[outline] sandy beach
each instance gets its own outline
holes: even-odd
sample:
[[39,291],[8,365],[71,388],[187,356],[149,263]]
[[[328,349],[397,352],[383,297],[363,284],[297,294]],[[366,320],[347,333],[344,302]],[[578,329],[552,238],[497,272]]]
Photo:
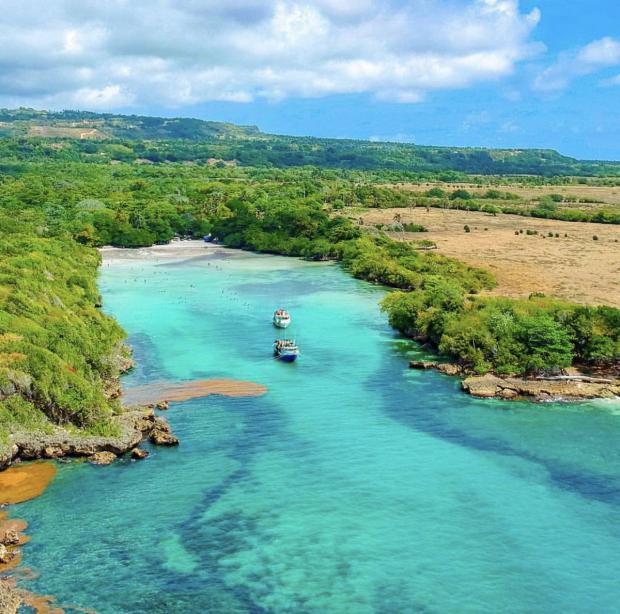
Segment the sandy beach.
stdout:
[[235,251],[212,243],[207,243],[201,240],[177,241],[166,244],[140,248],[120,248],[109,246],[99,248],[104,263],[113,263],[127,261],[138,261],[142,260],[157,261],[200,259],[219,259],[231,257]]

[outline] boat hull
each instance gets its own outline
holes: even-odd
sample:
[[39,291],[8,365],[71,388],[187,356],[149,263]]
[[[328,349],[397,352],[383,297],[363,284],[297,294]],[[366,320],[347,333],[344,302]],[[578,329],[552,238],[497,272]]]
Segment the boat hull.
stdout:
[[296,354],[277,354],[275,357],[281,361],[290,363],[295,361],[296,360],[298,355]]
[[273,323],[275,327],[283,329],[287,328],[290,324],[291,323],[290,319],[288,320],[282,320],[274,319]]

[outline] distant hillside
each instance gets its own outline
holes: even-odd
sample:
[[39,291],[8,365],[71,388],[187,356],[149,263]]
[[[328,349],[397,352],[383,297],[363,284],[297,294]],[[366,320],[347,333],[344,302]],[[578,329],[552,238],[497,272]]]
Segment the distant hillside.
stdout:
[[24,108],[14,110],[0,109],[0,137],[18,136],[52,138],[101,139],[129,139],[133,140],[184,139],[199,141],[207,139],[230,138],[245,138],[260,133],[256,126],[239,126],[234,124],[185,118],[165,118],[133,115],[129,116],[113,114],[76,111],[47,112]]
[[0,109],[0,138],[4,137],[0,150],[2,158],[32,159],[42,155],[47,158],[99,162],[122,161],[148,163],[190,162],[208,164],[279,167],[306,166],[340,169],[374,170],[417,173],[433,173],[452,172],[493,175],[590,176],[620,176],[620,162],[581,161],[547,149],[499,149],[423,146],[410,144],[271,135],[261,133],[257,127],[183,118],[168,118],[73,111],[51,112],[23,108],[15,110]]

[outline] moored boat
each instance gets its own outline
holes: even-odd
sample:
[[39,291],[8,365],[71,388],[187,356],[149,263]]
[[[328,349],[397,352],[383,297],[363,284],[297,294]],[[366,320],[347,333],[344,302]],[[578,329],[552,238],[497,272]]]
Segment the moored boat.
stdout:
[[278,339],[274,341],[274,354],[277,359],[286,362],[294,362],[297,358],[299,354],[299,349],[294,340],[286,339]]
[[287,328],[291,323],[291,318],[289,313],[284,309],[279,309],[274,312],[273,318],[273,323],[276,327],[281,328]]

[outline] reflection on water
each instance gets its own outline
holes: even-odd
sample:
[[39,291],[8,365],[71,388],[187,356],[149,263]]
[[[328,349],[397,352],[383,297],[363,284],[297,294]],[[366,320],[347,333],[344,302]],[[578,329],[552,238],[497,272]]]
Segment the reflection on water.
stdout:
[[[269,391],[261,397],[231,398],[217,396],[174,403],[167,415],[182,443],[178,449],[152,449],[149,459],[140,463],[126,461],[107,467],[78,464],[60,466],[56,480],[41,498],[20,505],[16,513],[29,521],[34,539],[25,549],[25,560],[41,574],[29,587],[105,613],[178,612],[613,612],[620,601],[619,509],[620,463],[618,418],[609,407],[596,404],[538,406],[475,400],[460,393],[457,381],[436,373],[407,371],[405,358],[419,352],[414,345],[397,340],[377,308],[382,290],[351,279],[336,266],[246,254],[221,259],[195,258],[184,265],[132,257],[104,267],[101,284],[106,306],[130,332],[140,367],[126,378],[128,387],[166,380],[229,378],[263,383]],[[291,311],[302,354],[297,364],[285,365],[273,360],[271,314],[282,305]]]

